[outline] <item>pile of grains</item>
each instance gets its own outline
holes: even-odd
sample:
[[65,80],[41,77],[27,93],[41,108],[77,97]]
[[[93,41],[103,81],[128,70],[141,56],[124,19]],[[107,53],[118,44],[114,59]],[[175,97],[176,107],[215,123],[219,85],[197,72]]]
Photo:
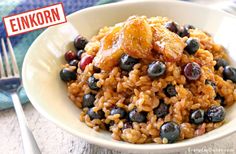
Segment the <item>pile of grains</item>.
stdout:
[[202,135],[222,125],[226,114],[225,107],[232,105],[236,99],[236,69],[229,65],[226,54],[222,46],[215,43],[210,35],[203,31],[191,25],[187,25],[181,26],[165,17],[154,17],[148,18],[144,16],[132,16],[125,21],[117,24],[111,27],[105,27],[100,30],[97,35],[88,40],[79,34],[75,39],[74,44],[77,51],[66,51],[65,58],[68,63],[64,65],[60,73],[60,77],[67,85],[69,98],[73,101],[75,105],[82,109],[80,120],[84,122],[90,127],[96,130],[105,129],[110,131],[113,139],[133,143],[170,143]]

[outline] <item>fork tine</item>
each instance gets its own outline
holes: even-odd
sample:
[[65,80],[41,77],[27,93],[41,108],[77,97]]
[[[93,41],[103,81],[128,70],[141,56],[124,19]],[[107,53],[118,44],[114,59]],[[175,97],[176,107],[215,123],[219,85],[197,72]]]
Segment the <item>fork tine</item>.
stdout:
[[7,36],[7,40],[8,50],[10,54],[11,59],[13,68],[13,72],[15,76],[19,76],[19,70],[15,56],[14,51],[11,44],[10,40]]
[[6,77],[5,76],[5,71],[3,65],[2,56],[0,51],[0,69],[1,77],[0,78]]
[[5,45],[3,38],[1,38],[1,41],[3,53],[4,60],[7,73],[6,75],[9,77],[9,76],[13,76],[12,75],[9,62],[7,53]]

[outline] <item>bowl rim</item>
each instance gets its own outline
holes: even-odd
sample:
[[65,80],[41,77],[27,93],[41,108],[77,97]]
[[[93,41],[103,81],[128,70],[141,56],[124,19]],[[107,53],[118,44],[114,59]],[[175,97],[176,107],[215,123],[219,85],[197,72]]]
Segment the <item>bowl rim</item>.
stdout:
[[[191,142],[179,142],[172,144],[131,144],[126,142],[113,140],[115,142],[111,142],[105,139],[99,138],[81,133],[72,129],[68,126],[63,124],[60,120],[58,120],[45,111],[37,102],[38,102],[30,93],[29,87],[27,85],[27,80],[24,74],[26,74],[26,64],[29,58],[30,53],[32,47],[37,43],[39,39],[45,36],[47,32],[54,27],[49,27],[38,36],[31,45],[28,50],[25,56],[22,67],[22,81],[27,95],[31,103],[36,109],[39,113],[62,129],[71,134],[81,138],[89,142],[90,143],[94,144],[111,149],[123,150],[138,150],[143,152],[159,150],[166,150],[166,152],[173,150],[178,150],[195,146],[205,143],[209,143],[229,135],[236,131],[233,129],[229,129],[229,131],[223,131],[222,133],[215,135],[211,135],[211,137],[193,141]],[[151,3],[166,3],[174,5],[175,4],[197,7],[201,9],[206,9],[210,11],[215,11],[220,13],[225,16],[229,16],[236,19],[236,16],[233,15],[226,12],[209,7],[198,4],[180,1],[162,0],[157,1],[153,0],[140,0],[138,1],[124,1],[96,6],[94,6],[77,11],[67,16],[68,22],[74,16],[79,13],[85,13],[93,10],[100,9],[105,9],[108,7],[118,7],[124,5],[130,4]]]

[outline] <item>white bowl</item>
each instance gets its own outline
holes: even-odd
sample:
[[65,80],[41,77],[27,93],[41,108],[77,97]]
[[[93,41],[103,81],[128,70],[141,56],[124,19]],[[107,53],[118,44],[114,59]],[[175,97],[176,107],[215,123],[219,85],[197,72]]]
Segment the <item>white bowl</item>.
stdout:
[[67,23],[51,27],[44,31],[34,42],[29,49],[24,60],[22,75],[23,75],[23,82],[27,95],[34,106],[40,113],[60,127],[73,134],[90,142],[107,148],[133,152],[164,152],[174,152],[218,139],[230,134],[236,130],[236,104],[227,109],[226,122],[223,126],[204,135],[172,144],[131,144],[120,141],[113,140],[108,132],[97,132],[87,126],[79,120],[79,115],[81,111],[68,99],[66,85],[60,80],[59,75],[61,64],[65,63],[63,56],[66,50],[71,47],[70,45],[74,38],[79,33],[89,38],[93,35],[97,33],[98,29],[104,26],[111,25],[124,20],[133,15],[160,16],[166,16],[176,21],[181,24],[191,24],[209,32],[214,35],[215,40],[219,43],[224,45],[228,51],[234,66],[236,66],[236,45],[235,41],[236,31],[236,18],[226,13],[190,3],[167,1],[153,1],[145,0],[145,1],[118,3],[88,8],[74,13],[67,17]]

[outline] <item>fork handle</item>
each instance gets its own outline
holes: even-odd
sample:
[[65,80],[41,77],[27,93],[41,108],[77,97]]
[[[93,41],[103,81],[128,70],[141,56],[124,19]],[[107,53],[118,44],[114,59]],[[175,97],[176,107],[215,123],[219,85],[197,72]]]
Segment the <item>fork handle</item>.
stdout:
[[41,154],[40,150],[32,133],[29,128],[23,111],[22,106],[19,99],[18,95],[15,91],[15,93],[12,93],[11,96],[14,106],[18,120],[21,132],[23,144],[24,152],[26,154]]

